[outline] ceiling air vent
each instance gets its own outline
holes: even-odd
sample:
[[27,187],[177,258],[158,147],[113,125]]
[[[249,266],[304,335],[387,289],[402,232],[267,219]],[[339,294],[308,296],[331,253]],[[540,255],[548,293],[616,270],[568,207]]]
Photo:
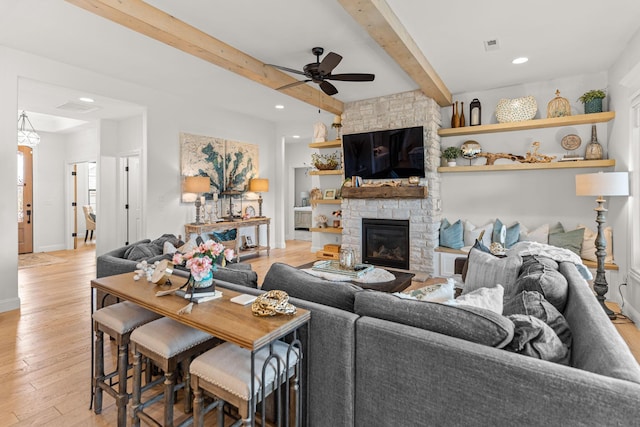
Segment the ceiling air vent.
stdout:
[[101,107],[95,105],[91,105],[69,101],[67,103],[60,105],[56,107],[58,109],[76,113],[87,113],[95,111],[100,109]]
[[499,43],[497,39],[493,39],[485,41],[484,40],[484,45],[485,51],[494,51],[499,50]]

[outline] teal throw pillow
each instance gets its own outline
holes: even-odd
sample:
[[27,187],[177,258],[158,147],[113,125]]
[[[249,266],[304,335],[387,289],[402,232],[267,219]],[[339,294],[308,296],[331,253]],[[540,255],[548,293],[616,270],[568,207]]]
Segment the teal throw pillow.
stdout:
[[584,239],[584,228],[581,228],[567,232],[564,232],[549,234],[549,245],[558,247],[568,249],[575,253],[580,257],[581,255],[582,244]]
[[441,223],[440,230],[440,246],[455,249],[459,249],[464,246],[463,235],[463,223],[459,220],[452,224],[446,219],[443,219]]
[[505,248],[510,248],[519,241],[520,233],[520,224],[516,223],[508,227],[507,227],[497,218],[494,224],[492,239],[492,242],[496,242],[500,243],[500,236],[502,228],[505,227],[506,229],[506,237],[504,243]]

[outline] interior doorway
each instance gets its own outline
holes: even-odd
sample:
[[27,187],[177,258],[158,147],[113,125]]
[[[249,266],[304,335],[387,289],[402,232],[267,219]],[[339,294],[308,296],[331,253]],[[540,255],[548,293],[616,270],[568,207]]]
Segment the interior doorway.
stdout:
[[33,152],[32,148],[27,146],[18,146],[17,155],[17,202],[18,242],[18,254],[33,253]]
[[[70,201],[69,220],[71,231],[70,235],[72,238],[69,244],[66,245],[68,249],[77,249],[78,242],[91,245],[95,245],[98,233],[97,228],[98,222],[97,218],[89,219],[86,218],[84,206],[88,206],[90,211],[94,213],[97,211],[97,165],[95,161],[88,161],[74,163],[69,165],[69,187]],[[91,236],[90,240],[84,237]]]

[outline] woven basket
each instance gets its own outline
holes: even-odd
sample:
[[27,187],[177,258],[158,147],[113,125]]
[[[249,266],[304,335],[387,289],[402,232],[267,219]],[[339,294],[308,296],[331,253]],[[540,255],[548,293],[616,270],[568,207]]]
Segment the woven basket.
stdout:
[[336,160],[332,160],[328,159],[330,160],[325,160],[324,162],[318,161],[315,162],[314,165],[318,170],[334,170],[338,166],[338,162]]

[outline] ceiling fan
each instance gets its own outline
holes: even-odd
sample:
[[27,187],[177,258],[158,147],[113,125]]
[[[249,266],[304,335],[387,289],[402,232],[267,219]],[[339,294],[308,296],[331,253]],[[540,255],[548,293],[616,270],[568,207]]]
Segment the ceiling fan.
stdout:
[[274,67],[284,71],[305,76],[307,79],[299,81],[277,88],[277,90],[281,90],[309,82],[313,82],[319,85],[323,92],[330,96],[337,94],[338,92],[337,88],[326,80],[345,81],[374,81],[375,74],[361,73],[355,73],[333,74],[330,72],[342,61],[342,56],[333,52],[329,52],[321,62],[320,57],[325,50],[321,47],[313,47],[312,52],[316,57],[316,62],[306,64],[301,71],[277,65],[269,64]]

